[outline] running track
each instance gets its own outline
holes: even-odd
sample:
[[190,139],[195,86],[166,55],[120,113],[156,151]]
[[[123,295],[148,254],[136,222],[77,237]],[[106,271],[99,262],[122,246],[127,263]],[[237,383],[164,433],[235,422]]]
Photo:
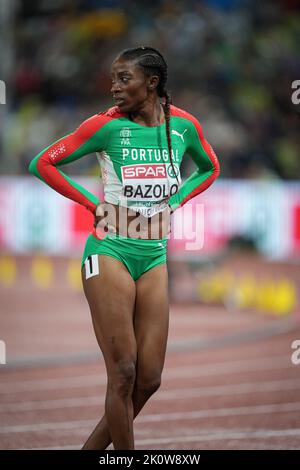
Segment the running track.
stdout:
[[[171,319],[168,351],[161,389],[154,395],[135,422],[136,449],[300,449],[300,366],[291,363],[291,343],[300,337],[300,326],[296,316],[275,319],[252,312],[231,312],[218,307],[206,307],[195,305],[171,305]],[[32,290],[25,277],[18,290],[13,286],[0,289],[2,303],[0,337],[7,342],[7,365],[0,365],[0,449],[79,449],[103,412],[105,388],[105,372],[102,359],[95,341],[86,302],[81,292],[75,292],[58,283],[48,290]]]

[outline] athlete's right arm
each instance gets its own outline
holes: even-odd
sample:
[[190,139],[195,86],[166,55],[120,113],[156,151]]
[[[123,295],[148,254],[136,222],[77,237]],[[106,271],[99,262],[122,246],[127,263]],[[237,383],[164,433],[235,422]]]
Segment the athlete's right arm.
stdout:
[[61,194],[84,206],[93,213],[100,201],[97,197],[70,178],[57,167],[72,162],[88,154],[98,151],[103,150],[105,144],[106,132],[103,126],[110,120],[106,116],[100,115],[95,115],[85,121],[72,133],[60,139],[42,151],[30,162],[29,171],[45,183]]

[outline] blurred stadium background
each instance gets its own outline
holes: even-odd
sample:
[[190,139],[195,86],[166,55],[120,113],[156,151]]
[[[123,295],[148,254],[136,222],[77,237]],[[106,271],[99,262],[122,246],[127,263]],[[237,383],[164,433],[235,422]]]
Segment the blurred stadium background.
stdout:
[[[7,348],[7,369],[80,353],[88,355],[97,349],[90,325],[83,327],[89,320],[80,282],[80,257],[93,220],[85,209],[62,197],[28,174],[28,165],[33,157],[52,142],[72,131],[87,117],[111,106],[109,70],[111,62],[121,49],[142,44],[159,48],[169,63],[169,85],[175,106],[184,108],[198,118],[221,163],[221,176],[212,188],[189,203],[189,212],[176,211],[174,225],[186,227],[183,240],[170,239],[169,247],[170,295],[173,310],[183,317],[192,304],[194,318],[222,314],[222,334],[234,324],[263,331],[275,325],[294,329],[294,338],[299,337],[300,305],[300,138],[299,125],[300,105],[292,101],[292,83],[300,77],[299,51],[300,19],[297,0],[266,1],[250,0],[137,1],[131,0],[0,0],[0,78],[1,82],[0,127],[0,251],[0,280],[1,310],[0,339],[5,340]],[[101,184],[96,156],[92,155],[65,167],[64,171],[101,196]],[[204,229],[204,245],[196,250],[186,249],[186,242]],[[192,171],[192,161],[187,156],[183,165],[183,176]],[[204,203],[204,220],[196,217],[196,203]],[[76,339],[61,335],[77,327]],[[212,328],[208,333],[212,339],[217,332]],[[290,355],[290,343],[286,343],[285,352]]]

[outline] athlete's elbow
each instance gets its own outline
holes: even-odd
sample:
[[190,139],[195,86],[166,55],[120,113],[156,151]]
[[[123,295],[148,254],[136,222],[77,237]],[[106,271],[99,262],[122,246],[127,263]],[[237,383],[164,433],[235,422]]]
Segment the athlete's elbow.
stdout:
[[33,174],[34,176],[36,169],[36,165],[34,160],[33,160],[29,163],[28,168],[29,173]]
[[36,157],[29,163],[28,168],[29,173],[31,173],[33,175],[38,177],[39,175],[37,167],[37,160],[38,158]]
[[217,159],[214,163],[213,173],[214,177],[214,179],[217,179],[219,177],[220,173],[220,165],[218,160]]
[[218,162],[214,162],[212,166],[211,165],[208,171],[208,173],[211,183],[212,183],[219,177],[220,171],[220,164],[219,166]]

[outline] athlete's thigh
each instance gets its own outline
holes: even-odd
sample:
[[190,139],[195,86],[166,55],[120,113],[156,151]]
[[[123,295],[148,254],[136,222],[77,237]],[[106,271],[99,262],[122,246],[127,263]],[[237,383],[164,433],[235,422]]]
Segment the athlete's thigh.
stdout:
[[151,370],[155,373],[161,372],[163,368],[167,343],[169,320],[168,278],[167,268],[166,264],[161,264],[143,274],[136,282],[136,301],[134,325],[137,344],[138,364],[138,371],[151,375]]
[[136,356],[136,346],[135,335],[133,325],[133,319],[136,291],[135,284],[126,267],[118,260],[112,257],[104,255],[96,255],[98,258],[98,267],[99,273],[87,278],[85,265],[82,270],[82,279],[85,295],[89,304],[94,328],[98,343],[106,361],[107,366],[114,364],[121,360],[135,360]]

